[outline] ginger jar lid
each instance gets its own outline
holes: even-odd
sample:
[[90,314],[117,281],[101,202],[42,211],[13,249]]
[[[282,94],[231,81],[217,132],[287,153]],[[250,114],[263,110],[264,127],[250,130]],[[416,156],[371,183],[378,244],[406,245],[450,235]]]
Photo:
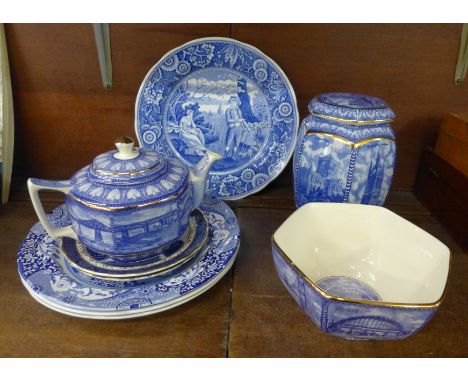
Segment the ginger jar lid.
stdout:
[[116,207],[126,207],[150,203],[155,200],[163,200],[178,194],[188,181],[188,171],[184,165],[175,161],[160,156],[155,152],[151,150],[137,147],[133,147],[134,143],[133,139],[124,136],[115,141],[117,149],[98,155],[90,165],[77,172],[72,179],[73,187],[70,194],[75,200],[106,209]]
[[362,94],[341,92],[335,92],[331,93],[323,93],[315,97],[309,102],[308,107],[311,114],[327,119],[333,120],[338,122],[354,124],[373,124],[390,122],[395,118],[395,114],[385,101],[379,98]]

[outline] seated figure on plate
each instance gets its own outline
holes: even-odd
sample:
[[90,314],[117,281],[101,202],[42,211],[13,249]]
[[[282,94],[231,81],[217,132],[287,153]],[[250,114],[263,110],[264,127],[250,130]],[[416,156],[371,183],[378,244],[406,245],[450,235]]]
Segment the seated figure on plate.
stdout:
[[180,129],[179,134],[180,139],[188,146],[185,150],[185,153],[190,155],[191,154],[204,155],[207,149],[205,145],[205,140],[202,131],[198,128],[193,119],[193,113],[194,113],[192,109],[188,109],[185,116],[182,117],[179,124]]

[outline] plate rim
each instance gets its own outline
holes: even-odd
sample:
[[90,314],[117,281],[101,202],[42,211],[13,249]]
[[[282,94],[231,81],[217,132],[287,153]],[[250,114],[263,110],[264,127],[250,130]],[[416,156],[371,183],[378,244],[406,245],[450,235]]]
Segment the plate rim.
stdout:
[[120,314],[115,311],[102,312],[84,309],[80,310],[76,308],[69,308],[54,302],[50,302],[45,296],[33,291],[24,279],[20,277],[21,281],[28,292],[35,301],[49,309],[62,314],[74,317],[87,319],[100,320],[120,320],[137,318],[160,313],[175,308],[188,302],[200,296],[216,285],[229,271],[234,265],[239,249],[239,244],[234,254],[230,261],[222,271],[206,285],[200,288],[195,290],[185,298],[177,299],[158,305],[153,305],[150,307],[144,307],[130,311],[124,311]]
[[284,79],[286,84],[290,91],[295,104],[294,112],[296,119],[296,123],[293,130],[294,130],[293,138],[291,141],[291,148],[284,163],[284,165],[278,173],[268,179],[269,180],[260,186],[260,187],[253,189],[249,192],[237,195],[220,197],[221,200],[238,200],[259,192],[269,185],[273,181],[285,170],[293,155],[297,141],[299,129],[301,124],[296,93],[289,79],[276,61],[258,48],[247,43],[228,37],[204,37],[191,40],[180,45],[167,52],[149,69],[141,83],[136,97],[134,110],[135,114],[134,119],[134,127],[139,146],[143,148],[138,129],[138,104],[145,84],[155,68],[163,62],[165,58],[173,54],[182,48],[190,44],[211,40],[217,40],[236,43],[240,44],[249,48],[270,60]]
[[[170,300],[149,306],[138,308],[134,310],[135,314],[128,317],[129,318],[137,317],[140,315],[146,315],[169,309],[187,302],[203,293],[219,282],[234,264],[240,247],[240,228],[235,214],[231,207],[223,201],[205,197],[204,201],[208,208],[213,205],[221,204],[221,208],[228,209],[228,216],[230,211],[236,219],[234,223],[237,228],[237,232],[231,237],[237,237],[237,242],[235,247],[227,250],[232,253],[229,260],[221,270],[206,283],[182,295],[177,296]],[[17,269],[19,277],[23,284],[27,285],[26,289],[31,295],[34,291],[34,299],[43,305],[57,311],[60,310],[60,313],[67,314],[64,310],[70,311],[70,315],[90,312],[99,315],[112,318],[112,316],[120,319],[119,314],[115,314],[116,310],[98,310],[88,307],[69,307],[63,306],[59,303],[53,300],[49,301],[51,296],[35,292],[29,282],[24,278],[18,263]],[[37,222],[28,231],[26,237],[30,234],[34,227],[41,223]],[[24,242],[25,238],[20,246],[17,256],[17,260]],[[65,202],[56,208],[66,208]],[[209,249],[209,247],[202,252],[204,257]],[[46,300],[45,304],[38,300],[37,297],[41,300]],[[62,261],[67,261],[62,254]],[[127,318],[127,314],[126,316],[121,318]],[[129,310],[125,310],[127,313]]]

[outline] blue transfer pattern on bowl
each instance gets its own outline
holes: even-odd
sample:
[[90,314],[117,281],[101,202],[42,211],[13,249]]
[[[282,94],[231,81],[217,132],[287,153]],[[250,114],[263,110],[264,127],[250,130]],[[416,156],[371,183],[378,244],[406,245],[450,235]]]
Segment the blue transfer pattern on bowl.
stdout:
[[[401,339],[410,336],[427,324],[438,309],[431,307],[402,307],[381,305],[366,304],[366,300],[377,302],[381,299],[378,294],[369,287],[355,280],[354,285],[350,288],[350,278],[330,278],[330,280],[323,279],[317,282],[326,288],[331,287],[333,291],[343,291],[362,298],[362,302],[339,301],[325,297],[313,287],[286,261],[273,244],[272,249],[274,262],[277,273],[286,288],[301,308],[323,332],[329,334],[348,339],[376,339],[380,340]],[[340,287],[340,279],[343,284]]]
[[317,286],[325,292],[332,295],[354,299],[377,301],[381,301],[380,297],[371,287],[360,281],[350,277],[338,276],[324,277],[316,282]]
[[288,80],[277,64],[257,49],[235,40],[220,38],[207,38],[190,42],[170,52],[151,69],[141,86],[137,99],[135,128],[141,145],[168,156],[177,158],[187,165],[197,162],[206,149],[216,152],[224,157],[210,169],[207,192],[212,197],[226,199],[237,199],[262,189],[284,169],[293,152],[299,122],[297,106],[294,92]]

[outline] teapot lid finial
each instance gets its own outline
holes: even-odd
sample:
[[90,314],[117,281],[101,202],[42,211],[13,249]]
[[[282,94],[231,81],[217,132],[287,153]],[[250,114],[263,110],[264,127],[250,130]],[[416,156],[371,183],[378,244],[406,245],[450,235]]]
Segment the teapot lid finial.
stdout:
[[124,160],[130,160],[136,158],[139,154],[138,150],[134,150],[133,148],[134,144],[134,140],[131,138],[127,136],[122,136],[124,137],[117,138],[115,142],[115,144],[118,150],[120,150],[113,156],[117,159]]

